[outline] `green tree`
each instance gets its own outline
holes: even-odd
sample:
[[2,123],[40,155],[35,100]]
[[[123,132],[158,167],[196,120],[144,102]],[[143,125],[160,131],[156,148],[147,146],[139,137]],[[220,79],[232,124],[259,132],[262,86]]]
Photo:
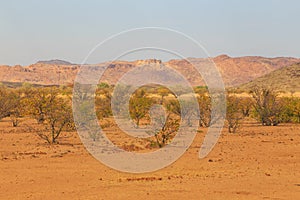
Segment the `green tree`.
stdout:
[[134,94],[133,94],[130,100],[129,105],[129,110],[131,118],[135,120],[136,122],[136,126],[139,127],[141,118],[144,118],[149,111],[150,107],[153,103],[152,99],[146,96],[146,94],[144,90],[139,90]]
[[30,94],[33,96],[26,96],[26,100],[29,109],[29,113],[36,119],[38,123],[40,128],[36,129],[32,127],[32,128],[37,134],[39,136],[50,144],[56,143],[58,138],[63,130],[73,130],[74,128],[73,116],[71,104],[71,99],[67,96],[63,96],[58,88],[54,87],[49,88],[32,88],[31,90],[27,91],[27,95]]
[[228,125],[228,129],[229,133],[235,133],[239,127],[240,126],[240,122],[243,118],[244,116],[241,110],[241,99],[237,97],[232,95],[233,96],[228,96],[227,99],[226,120]]
[[73,122],[72,109],[70,103],[65,100],[66,99],[60,98],[55,98],[48,106],[45,110],[44,115],[44,122],[43,120],[44,131],[38,132],[38,135],[49,143],[51,144],[56,143],[57,138],[59,137],[63,130],[73,129],[74,127]]
[[199,106],[200,111],[199,122],[199,126],[202,127],[209,127],[211,122],[211,109],[212,105],[211,104],[211,100],[210,96],[204,93],[200,93],[197,98]]
[[293,97],[285,97],[280,99],[280,102],[283,109],[281,110],[283,110],[280,116],[281,121],[284,122],[288,123],[289,122],[293,122],[300,123],[300,98],[291,96]]
[[164,98],[170,94],[172,92],[168,91],[170,90],[164,87],[160,87],[157,89],[157,93],[161,96],[160,104],[163,104],[164,102]]
[[125,109],[123,105],[125,105],[127,103],[126,100],[127,99],[130,97],[129,91],[131,87],[132,86],[119,84],[116,86],[115,86],[113,94],[112,103],[114,105],[113,110],[114,108],[114,113],[118,114],[119,115],[126,115],[128,111],[127,109],[125,110],[123,109]]
[[[154,135],[156,140],[156,144],[157,144],[159,148],[161,148],[163,147],[170,142],[170,141],[174,136],[174,134],[178,131],[179,125],[179,120],[170,118],[170,115],[168,115],[166,119],[159,119],[159,116],[156,117],[157,124],[158,123],[160,123],[160,125],[161,129],[157,130],[155,130],[155,134]],[[161,123],[162,121],[165,121],[165,123]]]
[[240,102],[241,112],[242,112],[244,117],[249,117],[252,109],[253,107],[253,100],[249,97],[242,97],[240,98]]
[[293,110],[293,115],[295,119],[295,122],[300,123],[300,98],[294,97],[292,98],[291,107],[292,112]]
[[20,119],[24,116],[26,112],[25,111],[26,105],[24,103],[24,97],[23,97],[20,89],[17,89],[13,91],[13,93],[10,98],[11,104],[15,106],[14,107],[11,111],[10,113],[10,117],[13,127],[17,127],[19,125],[20,121]]
[[111,101],[112,97],[111,95],[111,91],[109,88],[105,87],[106,88],[97,89],[95,103],[95,107],[97,116],[99,119],[108,118],[106,117],[112,116]]
[[188,98],[180,98],[177,100],[171,100],[167,101],[165,106],[167,109],[167,110],[176,115],[180,117],[181,117],[182,122],[189,126],[192,126],[192,118],[196,116],[197,114],[196,109],[195,111],[195,106],[192,101]]
[[20,95],[12,90],[12,89],[5,88],[3,85],[1,88],[0,86],[0,119],[7,117],[11,117],[13,125],[13,126],[17,126],[18,124],[18,117],[20,117],[21,113],[20,113],[22,106],[21,108],[20,101]]
[[282,105],[279,100],[278,95],[278,93],[273,90],[267,88],[263,88],[255,87],[251,92],[254,102],[255,115],[262,124],[262,125],[269,126],[273,125],[274,126],[278,125],[280,122],[280,116],[282,113],[283,109]]
[[58,96],[59,94],[59,89],[55,87],[50,87],[52,88],[34,88],[26,89],[25,92],[25,96],[27,107],[28,112],[36,119],[38,123],[42,124],[44,122],[45,118],[46,111],[48,108]]

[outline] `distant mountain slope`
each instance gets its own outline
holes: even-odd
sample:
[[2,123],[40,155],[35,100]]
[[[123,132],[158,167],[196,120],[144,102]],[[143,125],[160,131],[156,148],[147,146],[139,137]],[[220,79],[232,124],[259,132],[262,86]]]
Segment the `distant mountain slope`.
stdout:
[[273,88],[274,89],[279,91],[292,92],[300,92],[300,63],[298,63],[290,66],[279,69],[272,72],[240,86],[239,89],[247,91],[256,86]]
[[241,84],[246,83],[259,77],[269,73],[277,69],[291,65],[300,62],[300,59],[288,57],[284,57],[268,58],[256,56],[250,56],[233,58],[229,58],[225,56],[219,56],[214,59],[214,61],[219,68],[222,75],[224,81],[227,86],[236,86]]
[[55,59],[54,60],[44,61],[38,61],[37,64],[49,64],[52,65],[50,64],[55,65],[74,65],[71,63],[63,60]]
[[[254,79],[269,73],[275,70],[295,63],[300,62],[300,59],[296,58],[286,57],[268,58],[256,56],[237,57],[233,58],[226,55],[222,55],[212,58],[219,70],[222,76],[224,82],[227,87],[236,86],[241,84],[246,83]],[[188,63],[182,60],[178,60],[172,61],[167,62],[172,65],[176,69],[181,72],[195,85],[203,84],[204,83],[197,80],[197,74]],[[191,58],[192,61],[196,63],[200,63],[204,60],[200,58]]]
[[[300,62],[300,59],[287,57],[269,58],[254,56],[241,57],[233,58],[226,55],[222,55],[211,59],[214,61],[220,72],[227,87],[243,84],[269,73],[277,69]],[[27,66],[8,66],[6,65],[0,66],[0,82],[27,82],[35,84],[48,85],[72,84],[76,75],[80,68],[80,65],[73,64],[69,62],[60,60],[52,60],[48,61],[40,61],[34,64]],[[148,60],[126,61],[116,61],[109,63],[109,67],[107,68],[101,81],[105,81],[110,83],[114,83],[127,72],[138,66],[151,63],[158,66],[164,64],[178,71],[193,85],[204,85],[203,81],[191,64],[185,60],[172,60],[163,63],[159,60],[152,59]],[[200,65],[207,59],[200,58],[190,58],[195,63]],[[92,66],[104,67],[107,63],[99,63]]]

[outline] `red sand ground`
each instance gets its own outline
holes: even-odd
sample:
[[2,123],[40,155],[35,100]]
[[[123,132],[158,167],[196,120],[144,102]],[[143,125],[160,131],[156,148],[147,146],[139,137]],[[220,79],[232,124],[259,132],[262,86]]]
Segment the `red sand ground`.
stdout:
[[228,134],[226,129],[212,152],[204,159],[198,159],[198,151],[203,139],[204,133],[199,133],[189,150],[176,162],[172,165],[159,171],[145,174],[136,174],[122,173],[111,169],[100,163],[89,154],[81,143],[76,133],[64,133],[59,139],[60,145],[48,145],[36,135],[28,132],[27,128],[23,124],[13,129],[7,121],[1,121],[0,129],[0,199],[125,199],[252,199],[300,199],[300,125],[284,124],[277,127],[263,127],[256,124],[246,124],[240,129],[238,134]]

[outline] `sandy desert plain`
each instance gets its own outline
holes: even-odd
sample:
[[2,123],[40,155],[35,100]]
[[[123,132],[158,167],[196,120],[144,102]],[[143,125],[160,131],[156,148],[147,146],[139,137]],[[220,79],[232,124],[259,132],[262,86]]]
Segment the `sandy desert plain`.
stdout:
[[[256,121],[246,120],[237,134],[229,134],[225,127],[217,144],[211,153],[205,159],[198,159],[198,152],[207,129],[201,128],[202,132],[198,133],[193,143],[183,156],[173,164],[161,170],[152,173],[138,174],[122,173],[109,168],[91,156],[84,147],[76,132],[64,132],[58,140],[59,144],[50,145],[29,130],[27,125],[34,122],[30,120],[23,121],[19,127],[12,127],[9,119],[3,119],[0,123],[0,199],[131,199],[255,199],[300,199],[300,124],[281,124],[276,127],[259,125]],[[117,133],[109,136],[116,145],[123,140],[123,136]]]
[[[109,1],[101,0],[87,1],[55,0],[44,1],[0,0],[0,200],[300,200],[300,0],[281,1],[275,0],[223,1],[219,0],[163,1]],[[175,162],[156,171],[148,172],[176,158],[181,152],[185,152]],[[120,150],[112,147],[111,143],[127,152],[123,155]],[[211,150],[207,156],[199,158],[207,150]],[[104,157],[105,163],[95,157]],[[103,132],[110,141],[104,140]],[[107,164],[123,170],[118,171]],[[144,173],[136,173],[144,170],[149,170]],[[144,157],[133,153],[145,154]]]
[[[228,128],[224,126],[221,136],[213,150],[203,159],[198,158],[199,150],[208,128],[201,128],[193,143],[181,158],[171,165],[161,170],[152,173],[136,174],[124,173],[111,169],[94,158],[86,149],[82,143],[76,131],[63,132],[57,140],[58,144],[49,144],[30,129],[37,123],[32,117],[28,119],[24,117],[18,127],[12,127],[10,118],[0,119],[0,199],[92,199],[206,199],[226,199],[230,200],[239,199],[270,199],[277,200],[284,199],[288,200],[300,199],[300,123],[281,123],[277,126],[263,126],[256,120],[248,117],[242,120],[239,130],[233,134],[228,132]],[[295,97],[296,103],[300,106],[300,78],[299,74],[300,64],[292,64],[300,60],[292,58],[277,58],[271,59],[260,57],[231,58],[227,56],[220,56],[214,59],[223,64],[224,72],[235,75],[235,79],[231,77],[225,80],[246,80],[250,79],[249,75],[263,76],[241,86],[243,91],[254,84],[272,86],[286,92],[279,95],[281,97]],[[35,78],[30,72],[37,76],[35,69],[46,76],[45,71],[54,71],[56,75],[63,70],[65,75],[61,77],[72,77],[74,66],[59,67],[54,64],[35,64],[29,67],[2,67],[11,70],[10,72],[1,71],[3,75],[9,74],[20,81],[26,75]],[[140,140],[129,138],[114,125],[108,121],[108,136],[113,143],[128,151],[149,151],[149,145],[141,144]],[[130,69],[136,65],[125,63],[112,65],[109,78],[116,78],[110,75],[117,71],[123,73],[122,69]],[[252,96],[247,93],[240,92],[234,95],[247,99]],[[110,87],[105,87],[100,95],[109,96]],[[274,71],[264,76],[255,72],[268,72],[269,69]],[[189,66],[176,60],[184,69]],[[246,71],[240,73],[241,63]],[[11,83],[6,87],[16,87],[15,83]],[[286,63],[292,66],[284,67]],[[159,62],[156,60],[149,60],[153,62]],[[264,66],[267,70],[261,70]],[[28,98],[34,100],[39,98]],[[103,112],[108,112],[104,108]]]

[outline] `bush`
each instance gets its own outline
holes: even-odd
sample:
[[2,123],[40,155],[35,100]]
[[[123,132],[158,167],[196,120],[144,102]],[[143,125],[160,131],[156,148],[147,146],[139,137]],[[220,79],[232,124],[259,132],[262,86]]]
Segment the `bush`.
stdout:
[[6,88],[5,87],[1,87],[0,90],[0,119],[7,117],[9,117],[13,109],[14,109],[16,105],[14,100],[15,98],[15,94],[14,94]]
[[[106,118],[112,116],[111,101],[111,91],[108,85],[102,84],[102,88],[98,88],[96,92],[95,106],[96,112],[98,119],[101,119]],[[98,87],[100,87],[99,85]]]
[[200,93],[197,98],[199,106],[200,111],[199,122],[199,126],[202,127],[209,127],[211,123],[211,106],[212,108],[211,100],[210,96],[203,93]]
[[63,130],[67,130],[74,129],[72,110],[70,98],[66,96],[60,96],[60,92],[58,88],[53,87],[49,88],[31,89],[29,93],[33,96],[28,96],[26,100],[27,100],[29,108],[29,113],[35,118],[42,128],[37,130],[33,128],[37,134],[39,136],[46,141],[51,144],[56,143],[57,138],[58,138]]
[[[179,116],[172,114],[170,110],[167,110],[167,113],[161,110],[157,109],[156,110],[155,107],[151,110],[152,130],[148,132],[150,135],[154,135],[155,139],[155,141],[151,141],[151,146],[156,146],[160,148],[164,147],[167,143],[168,144],[175,135],[179,128]],[[172,117],[170,116],[175,115]]]
[[42,132],[38,132],[38,135],[49,143],[51,144],[56,143],[57,138],[58,138],[63,130],[70,130],[74,129],[72,113],[72,110],[69,102],[67,102],[62,98],[56,98],[52,103],[47,106],[49,107],[45,110],[44,117],[43,125],[46,130]]
[[129,105],[129,110],[131,118],[135,120],[137,128],[138,128],[140,124],[140,120],[146,116],[146,115],[149,111],[150,107],[153,103],[153,100],[146,96],[146,94],[144,90],[139,90],[134,94],[133,94],[130,100]]
[[291,122],[300,123],[300,98],[294,97],[285,97],[280,99],[281,104],[282,108],[282,112],[280,116],[281,123],[282,122],[288,123]]
[[282,104],[279,100],[278,95],[278,93],[270,89],[266,88],[261,88],[255,87],[251,92],[252,96],[254,100],[254,116],[263,124],[261,125],[269,126],[273,125],[274,126],[278,125],[280,122],[280,116],[282,115],[283,109]]
[[244,116],[241,107],[241,98],[239,98],[235,96],[228,96],[227,99],[227,111],[226,118],[228,125],[228,129],[229,133],[235,133],[239,127],[240,126],[240,122],[243,118]]

